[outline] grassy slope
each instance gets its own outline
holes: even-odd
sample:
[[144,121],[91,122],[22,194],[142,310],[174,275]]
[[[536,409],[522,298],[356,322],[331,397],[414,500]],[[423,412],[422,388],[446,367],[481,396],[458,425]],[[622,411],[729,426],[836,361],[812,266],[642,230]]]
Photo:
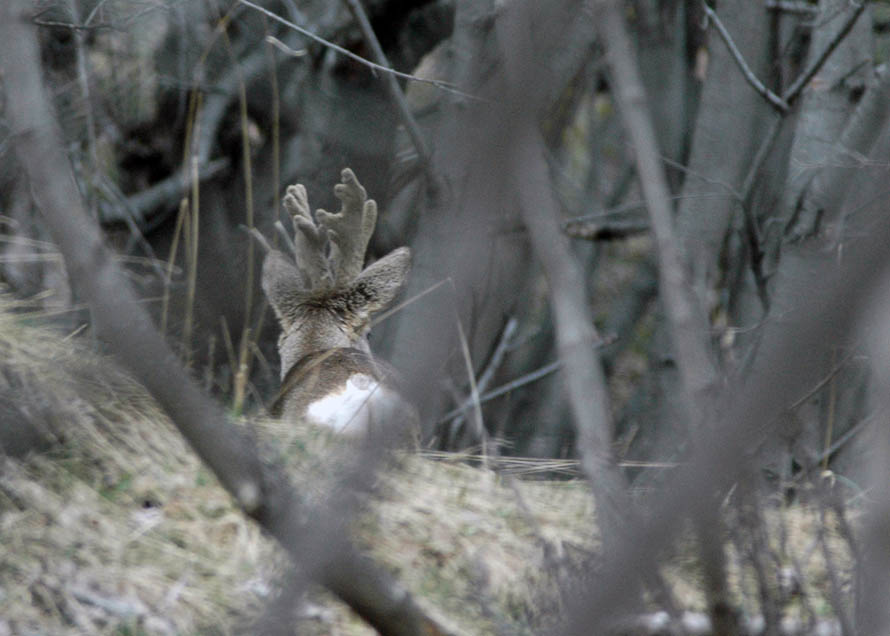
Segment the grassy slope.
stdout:
[[[0,628],[16,633],[226,633],[248,619],[273,595],[282,560],[271,542],[237,511],[211,475],[200,466],[154,403],[126,376],[73,339],[66,339],[9,312],[0,310],[0,394],[19,403],[28,420],[55,431],[59,438],[49,451],[19,460],[3,458],[0,479]],[[401,577],[426,605],[466,633],[491,633],[497,624],[518,633],[550,607],[546,595],[532,594],[530,585],[547,579],[543,550],[590,546],[592,504],[579,483],[512,483],[468,466],[405,456],[380,481],[376,503],[356,523],[357,540]],[[277,460],[285,462],[308,497],[323,496],[323,485],[350,456],[343,444],[321,432],[290,423],[262,421],[252,423]],[[313,618],[303,628],[321,633],[364,633],[364,628],[343,608],[320,594],[307,611]]]
[[[0,458],[0,634],[172,634],[249,632],[250,620],[273,598],[280,573],[287,565],[273,544],[239,513],[208,471],[202,468],[149,397],[110,362],[95,355],[75,339],[65,339],[8,310],[10,301],[0,297],[0,400],[16,403],[20,418],[54,431],[58,439],[50,450],[21,460]],[[355,522],[356,540],[400,578],[427,608],[464,633],[547,633],[546,620],[559,614],[556,581],[595,549],[592,502],[582,481],[542,482],[506,478],[465,465],[406,454],[378,479],[370,507]],[[347,443],[295,423],[261,420],[251,423],[272,459],[286,464],[307,500],[325,496],[325,487],[353,457]],[[814,511],[795,509],[769,513],[775,552],[781,568],[799,567],[808,574],[789,592],[788,615],[799,613],[794,604],[804,593],[818,613],[827,607],[827,580]],[[303,610],[302,634],[361,634],[370,632],[347,610],[318,590]],[[702,609],[701,579],[690,542],[681,542],[664,571],[683,608]],[[758,614],[756,581],[734,547],[728,549],[739,605]],[[847,563],[846,548],[835,528],[828,528],[827,544],[840,563]]]

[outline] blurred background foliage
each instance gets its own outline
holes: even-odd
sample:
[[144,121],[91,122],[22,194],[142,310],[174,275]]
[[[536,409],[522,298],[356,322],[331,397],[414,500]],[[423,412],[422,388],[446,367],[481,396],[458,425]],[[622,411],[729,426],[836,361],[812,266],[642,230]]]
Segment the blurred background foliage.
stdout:
[[[462,321],[482,396],[485,427],[502,454],[571,459],[574,436],[557,361],[546,283],[531,256],[525,228],[495,179],[494,208],[484,219],[462,204],[467,182],[458,169],[441,170],[449,142],[471,129],[448,132],[441,124],[473,99],[424,83],[399,80],[431,156],[419,157],[378,74],[244,4],[211,0],[41,0],[34,3],[47,75],[81,191],[146,303],[193,372],[237,411],[261,409],[278,390],[277,328],[258,287],[259,260],[242,227],[254,225],[271,238],[284,186],[301,181],[316,207],[333,206],[331,187],[342,167],[351,166],[382,210],[370,250],[376,256],[405,243],[416,249],[415,280],[409,298],[450,277],[442,255],[462,254],[461,230],[440,234],[451,223],[477,236],[464,277],[456,276],[455,316],[440,317],[434,328],[454,333],[454,320]],[[770,272],[782,270],[782,245],[838,227],[836,219],[801,204],[832,156],[831,149],[888,55],[889,5],[872,1],[787,115],[777,116],[747,82],[696,0],[628,0],[627,13],[675,202],[676,226],[695,290],[709,312],[711,345],[727,383],[734,382],[756,350],[758,328],[776,305]],[[671,412],[675,365],[662,320],[652,246],[632,155],[609,89],[603,55],[579,2],[578,28],[541,44],[541,59],[552,66],[555,88],[539,118],[564,226],[584,267],[611,393],[618,457],[627,460],[669,460],[683,453],[685,431]],[[392,68],[426,78],[448,81],[472,96],[499,62],[492,22],[497,3],[448,0],[368,0],[363,5]],[[37,299],[58,328],[71,332],[90,324],[89,310],[73,296],[61,260],[31,202],[27,182],[13,160],[8,127],[0,118],[0,282],[18,297]],[[752,71],[779,95],[830,41],[852,9],[847,2],[739,2],[716,2],[716,9]],[[787,479],[815,457],[855,472],[843,455],[865,415],[866,376],[855,350],[837,350],[825,364],[831,379],[795,408],[796,432],[763,460],[776,479]],[[427,444],[441,450],[472,450],[482,442],[464,411],[470,389],[456,337],[452,336],[433,405],[425,411]],[[372,53],[346,4],[321,0],[267,0],[261,7],[365,58]],[[423,319],[422,297],[372,332],[372,348],[397,363],[427,344],[405,324]],[[876,122],[873,162],[854,154],[858,187],[842,201],[849,211],[882,196],[873,171],[885,169],[889,138]],[[752,243],[750,218],[761,231]],[[446,284],[429,295],[453,293]]]

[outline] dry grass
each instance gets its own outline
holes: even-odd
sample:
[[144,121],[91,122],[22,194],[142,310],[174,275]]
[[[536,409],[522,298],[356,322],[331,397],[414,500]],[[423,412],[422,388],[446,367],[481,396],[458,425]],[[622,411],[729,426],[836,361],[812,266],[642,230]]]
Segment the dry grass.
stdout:
[[[51,450],[22,459],[0,458],[0,634],[225,634],[242,630],[276,595],[278,577],[288,561],[233,506],[229,497],[190,452],[165,417],[137,385],[75,339],[66,340],[9,309],[9,301],[0,297],[0,398],[12,396],[32,423],[57,435]],[[423,605],[461,634],[547,633],[547,622],[559,614],[558,580],[595,550],[593,506],[584,483],[576,481],[526,481],[479,470],[444,456],[399,456],[373,489],[373,502],[354,524],[357,541],[407,585]],[[348,444],[321,431],[290,423],[267,420],[252,423],[272,459],[285,463],[308,501],[326,495],[325,487],[354,456]],[[817,513],[808,508],[770,512],[771,527],[783,522],[788,537],[773,549],[781,566],[801,565],[806,574],[801,584],[811,606],[822,612],[828,597],[824,559],[816,543]],[[343,606],[319,591],[302,608],[301,634],[365,634],[372,633]],[[664,572],[684,608],[702,609],[703,600],[693,547],[680,545]],[[751,574],[729,548],[740,605],[753,614],[758,610]],[[848,573],[849,556],[834,527],[826,535],[837,559]]]
[[[136,384],[74,339],[66,340],[5,308],[0,313],[0,393],[14,391],[38,425],[58,435],[50,451],[20,459],[4,458],[0,478],[0,526],[4,538],[0,553],[0,633],[99,634],[227,633],[242,625],[274,595],[276,574],[283,560],[273,544],[240,514],[209,472],[202,468],[165,417]],[[472,634],[493,632],[497,626],[521,627],[543,612],[531,593],[531,584],[546,579],[542,535],[550,546],[589,546],[592,508],[584,488],[576,483],[519,483],[515,490],[498,477],[467,466],[407,456],[379,481],[379,502],[356,525],[357,540],[400,576],[432,611],[448,617],[457,630]],[[350,455],[344,444],[321,431],[277,421],[259,421],[254,427],[280,460],[284,460],[305,492],[316,483],[314,495],[323,496],[323,484]],[[320,633],[368,633],[359,620],[321,593],[307,612],[314,617],[303,629]],[[520,490],[532,516],[516,500]]]
[[0,525],[4,539],[0,557],[0,632],[56,634],[192,633],[228,623],[261,597],[273,548],[232,506],[228,496],[192,455],[171,425],[145,393],[111,365],[75,342],[65,340],[6,312],[0,312],[0,383],[0,390],[15,390],[39,424],[46,425],[59,437],[50,451],[20,461],[0,457]]

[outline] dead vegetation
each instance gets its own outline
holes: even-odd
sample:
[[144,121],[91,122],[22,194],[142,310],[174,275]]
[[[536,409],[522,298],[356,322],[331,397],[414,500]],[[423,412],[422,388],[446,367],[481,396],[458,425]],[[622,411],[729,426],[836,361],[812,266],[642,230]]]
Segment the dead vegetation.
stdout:
[[[17,391],[17,399],[29,405],[52,401],[31,423],[55,437],[48,450],[20,458],[4,457],[0,489],[0,522],[4,538],[0,559],[0,633],[225,633],[248,620],[274,598],[282,554],[235,506],[210,473],[202,467],[155,404],[107,360],[94,355],[79,339],[66,339],[32,323],[40,317],[11,313],[8,298],[0,315],[3,391]],[[445,617],[464,633],[491,633],[495,622],[519,626],[539,612],[530,593],[532,583],[542,578],[544,542],[589,546],[592,510],[585,488],[577,482],[519,484],[531,514],[524,511],[502,479],[469,467],[405,456],[394,471],[381,478],[378,504],[358,523],[359,540],[400,576],[431,610]],[[349,455],[340,442],[321,431],[274,421],[254,422],[257,433],[305,486],[321,485]],[[327,599],[303,608],[322,633],[357,633],[368,628],[341,606]]]
[[[41,325],[45,320],[5,297],[0,312],[0,396],[13,397],[29,427],[43,431],[44,450],[4,459],[0,482],[0,634],[141,634],[234,633],[252,624],[275,599],[286,560],[279,548],[239,512],[211,474],[202,467],[152,400],[108,360],[92,352],[85,337],[66,338]],[[584,481],[528,480],[478,469],[453,458],[400,455],[370,489],[372,502],[354,525],[357,541],[406,585],[426,610],[458,634],[547,633],[559,616],[563,597],[597,561],[592,502]],[[819,507],[770,508],[765,526],[770,534],[766,575],[782,598],[787,620],[803,621],[830,613],[831,581],[824,554],[828,550],[845,591],[850,586],[849,547],[836,522],[821,523]],[[349,445],[320,430],[275,420],[246,421],[264,444],[269,461],[283,462],[309,498],[322,497],[354,454]],[[757,574],[745,552],[752,531],[737,519],[726,534],[734,598],[747,616],[760,616]],[[679,543],[663,568],[678,610],[705,611],[702,579],[690,538]],[[302,633],[347,634],[370,633],[357,617],[329,596],[318,591],[298,609]]]

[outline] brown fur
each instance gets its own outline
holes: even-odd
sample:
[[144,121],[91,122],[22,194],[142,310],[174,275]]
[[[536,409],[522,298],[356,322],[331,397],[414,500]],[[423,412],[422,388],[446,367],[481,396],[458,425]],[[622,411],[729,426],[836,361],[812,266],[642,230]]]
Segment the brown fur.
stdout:
[[[290,186],[283,202],[293,221],[296,252],[293,260],[268,245],[261,235],[254,234],[268,251],[263,265],[262,286],[282,328],[279,344],[282,386],[272,409],[273,414],[301,419],[310,405],[329,396],[337,396],[352,378],[363,376],[393,390],[393,372],[372,357],[366,338],[373,314],[388,306],[406,283],[412,253],[405,247],[397,249],[362,270],[364,252],[376,224],[377,210],[350,170],[346,169],[334,192],[343,204],[339,213],[331,213],[320,210],[313,215],[309,207],[305,187]],[[383,410],[390,415],[410,410],[396,405]]]
[[286,412],[302,412],[311,403],[323,397],[332,390],[336,390],[345,385],[348,378],[357,373],[367,375],[384,384],[395,387],[397,383],[394,370],[387,364],[375,359],[363,351],[352,348],[336,348],[304,355],[288,372],[270,409],[270,414],[278,418]]

